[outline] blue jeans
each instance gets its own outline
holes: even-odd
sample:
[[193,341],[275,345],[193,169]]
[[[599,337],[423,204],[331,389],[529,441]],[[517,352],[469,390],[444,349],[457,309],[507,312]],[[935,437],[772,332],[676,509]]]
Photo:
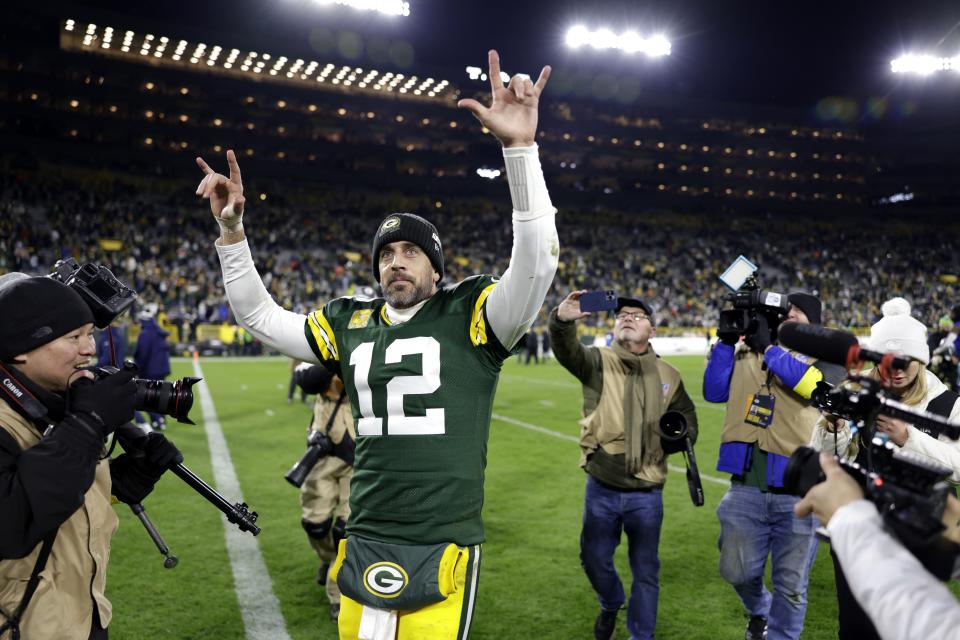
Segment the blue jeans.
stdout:
[[[761,492],[758,488],[733,483],[717,508],[721,529],[719,541],[721,576],[734,587],[750,615],[762,616],[768,619],[768,640],[796,640],[802,632],[807,600],[806,594],[809,573],[816,555],[817,541],[814,535],[816,525],[813,516],[801,519],[795,517],[793,510],[798,498],[788,495]],[[768,555],[772,556],[773,595],[764,585],[764,572]]]
[[647,492],[630,492],[613,490],[600,484],[588,475],[586,483],[583,524],[580,541],[582,565],[603,609],[616,610],[623,606],[626,599],[622,583],[614,566],[613,557],[624,531],[627,536],[629,561],[633,578],[627,614],[627,627],[632,637],[638,640],[652,639],[655,628],[659,590],[659,568],[658,547],[663,515],[662,491],[658,489]]

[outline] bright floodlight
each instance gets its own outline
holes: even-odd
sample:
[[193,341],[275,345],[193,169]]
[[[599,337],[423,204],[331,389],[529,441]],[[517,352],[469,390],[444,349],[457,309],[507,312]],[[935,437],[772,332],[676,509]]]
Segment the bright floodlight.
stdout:
[[334,4],[351,7],[355,9],[374,11],[390,15],[403,16],[410,16],[410,7],[409,2],[402,0],[315,0],[316,3],[322,5],[330,5]]
[[602,28],[595,31],[591,31],[583,25],[577,25],[568,30],[565,40],[568,47],[576,49],[587,46],[600,50],[605,49],[618,49],[630,54],[637,53],[643,53],[651,57],[659,57],[671,54],[672,46],[669,40],[662,34],[654,35],[648,38],[644,38],[635,31],[629,30],[618,35],[608,28]]
[[911,73],[923,76],[927,76],[939,71],[946,71],[951,70],[960,72],[960,55],[953,58],[943,58],[929,55],[905,54],[891,61],[891,69],[893,73]]

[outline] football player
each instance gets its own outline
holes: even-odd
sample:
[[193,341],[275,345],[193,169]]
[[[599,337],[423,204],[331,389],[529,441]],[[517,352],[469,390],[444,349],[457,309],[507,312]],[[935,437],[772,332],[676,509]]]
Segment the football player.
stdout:
[[205,174],[196,193],[209,201],[222,233],[216,244],[229,301],[239,322],[262,342],[294,358],[322,364],[340,376],[348,393],[357,434],[347,539],[342,541],[332,570],[343,595],[339,620],[340,638],[466,638],[472,616],[484,533],[481,515],[488,429],[500,367],[536,318],[557,268],[559,248],[552,206],[540,166],[536,138],[539,98],[551,72],[546,66],[535,83],[519,74],[503,85],[497,52],[489,51],[492,106],[469,99],[459,101],[501,142],[512,201],[514,242],[509,268],[500,277],[477,275],[458,283],[443,284],[444,256],[439,230],[422,217],[408,213],[391,213],[377,226],[372,243],[372,272],[382,291],[381,298],[341,297],[305,317],[283,309],[272,300],[256,271],[241,223],[244,201],[240,171],[234,152],[228,151],[229,176],[215,173],[200,157],[196,160]]

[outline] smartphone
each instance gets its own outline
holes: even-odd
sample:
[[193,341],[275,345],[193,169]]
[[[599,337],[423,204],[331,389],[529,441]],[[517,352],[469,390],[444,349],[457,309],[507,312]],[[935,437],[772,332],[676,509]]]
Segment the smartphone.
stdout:
[[580,308],[581,312],[592,312],[612,310],[616,309],[617,305],[617,297],[616,292],[612,290],[606,291],[597,291],[585,293],[579,298]]
[[723,284],[733,291],[738,291],[743,285],[749,276],[758,270],[757,266],[744,256],[740,255],[719,277]]

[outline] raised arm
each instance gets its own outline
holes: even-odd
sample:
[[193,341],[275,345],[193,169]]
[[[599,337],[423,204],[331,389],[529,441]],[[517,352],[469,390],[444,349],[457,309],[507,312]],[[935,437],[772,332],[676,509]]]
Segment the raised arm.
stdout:
[[486,310],[492,331],[506,348],[513,348],[535,320],[556,272],[559,250],[555,221],[556,210],[550,201],[539,160],[535,138],[537,126],[539,96],[545,87],[551,71],[549,66],[543,68],[536,83],[525,77],[516,74],[505,87],[500,76],[499,56],[495,50],[488,53],[492,100],[490,108],[472,99],[461,100],[457,105],[468,110],[501,141],[513,208],[514,242],[509,266],[487,299]]
[[221,264],[227,297],[238,323],[265,344],[287,355],[304,361],[317,362],[304,334],[306,316],[288,311],[277,305],[264,286],[256,270],[243,228],[242,219],[245,201],[240,170],[235,154],[231,149],[226,153],[230,176],[215,173],[201,157],[196,159],[198,165],[205,174],[196,191],[197,195],[209,200],[212,213],[222,232],[215,244]]

